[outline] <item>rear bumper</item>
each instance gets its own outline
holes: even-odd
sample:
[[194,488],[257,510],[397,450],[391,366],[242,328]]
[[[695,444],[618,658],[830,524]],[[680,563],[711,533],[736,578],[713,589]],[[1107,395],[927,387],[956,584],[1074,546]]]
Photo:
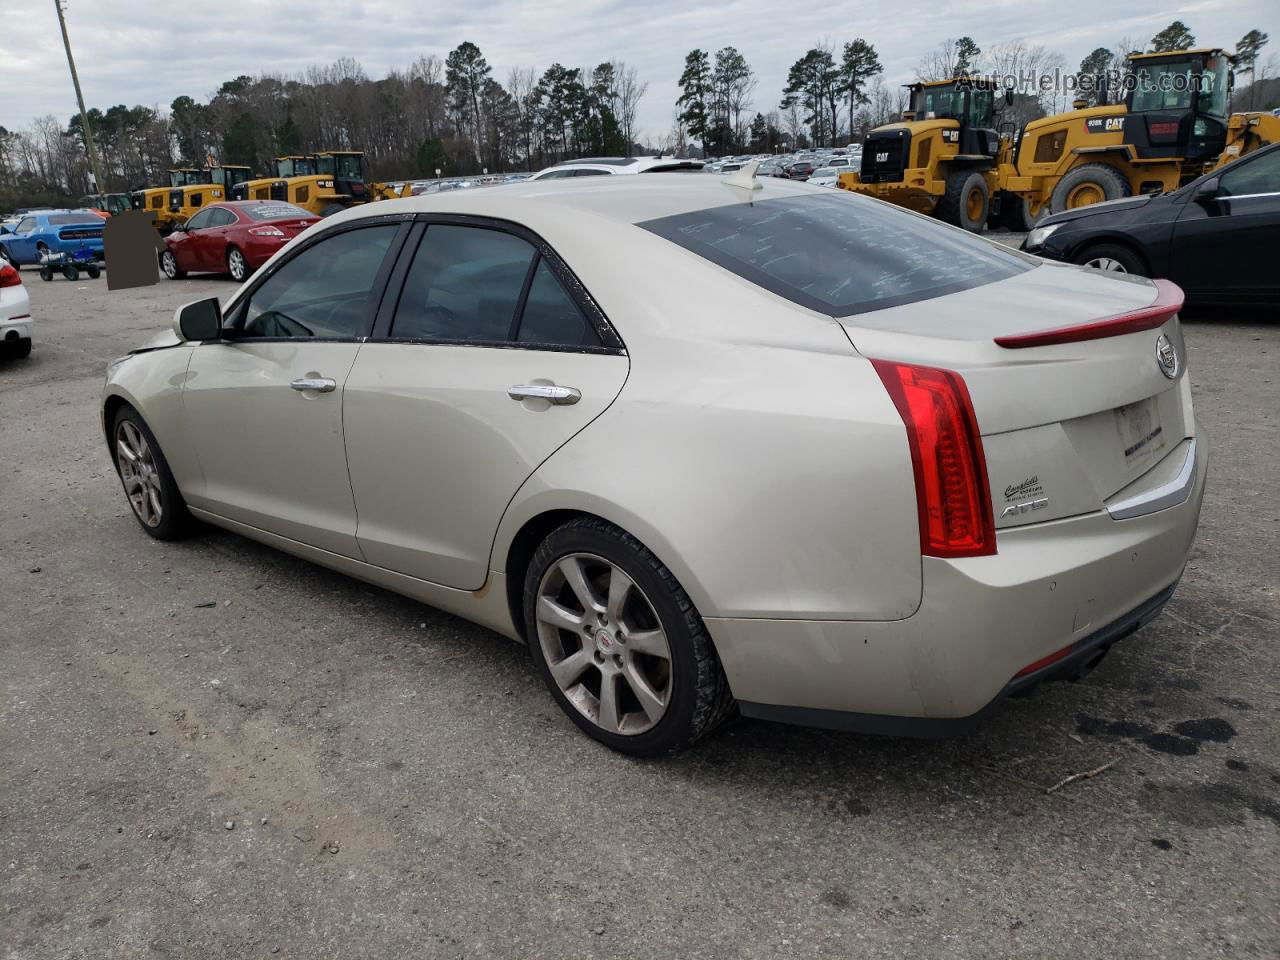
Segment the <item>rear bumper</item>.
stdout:
[[[1080,669],[1103,649],[1149,622],[1173,593],[1195,535],[1207,470],[1207,453],[1202,437],[1197,445],[1194,482],[1181,503],[1128,519],[1115,519],[1105,511],[1000,531],[996,556],[946,560],[924,557],[922,606],[910,617],[896,622],[707,619],[706,623],[744,715],[806,724],[903,735],[938,736],[968,730],[1009,695],[1043,679]],[[1018,672],[1067,648],[1061,659],[1023,676]]]

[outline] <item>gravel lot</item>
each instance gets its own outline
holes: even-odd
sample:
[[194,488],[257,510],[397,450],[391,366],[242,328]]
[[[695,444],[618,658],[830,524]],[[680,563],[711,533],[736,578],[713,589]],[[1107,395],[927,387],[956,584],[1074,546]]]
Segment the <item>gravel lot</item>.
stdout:
[[[880,739],[738,721],[689,754],[664,762],[633,762],[594,745],[561,716],[518,647],[470,624],[218,531],[177,546],[147,539],[130,515],[104,446],[96,405],[106,362],[169,322],[176,304],[233,290],[227,281],[197,279],[108,294],[104,281],[43,283],[24,269],[38,323],[30,360],[0,363],[0,577],[0,955],[7,958],[170,957],[973,957],[1274,957],[1280,954],[1280,484],[1280,323],[1210,314],[1186,323],[1198,413],[1214,456],[1200,534],[1179,593],[1158,621],[1119,647],[1085,683],[1052,685],[1013,703],[969,738],[941,743]],[[1046,795],[1046,786],[1113,761],[1104,773]]]

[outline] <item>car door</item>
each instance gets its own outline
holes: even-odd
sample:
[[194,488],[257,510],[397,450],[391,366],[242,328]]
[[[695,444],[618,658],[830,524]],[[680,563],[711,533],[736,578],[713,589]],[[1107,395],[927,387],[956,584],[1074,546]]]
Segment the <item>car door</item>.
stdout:
[[502,514],[517,490],[542,462],[608,407],[626,380],[629,359],[606,320],[575,281],[571,272],[542,241],[518,228],[468,217],[418,224],[407,246],[371,338],[355,360],[343,398],[348,460],[359,520],[357,538],[368,562],[421,579],[461,589],[479,589],[486,580],[491,547]]
[[360,557],[355,540],[356,518],[343,441],[342,396],[348,373],[367,334],[396,249],[409,228],[402,218],[352,221],[316,238],[256,281],[228,312],[223,341],[202,343],[193,350],[183,400],[188,429],[203,472],[204,485],[191,500],[192,505],[263,530],[345,556]]
[[205,228],[209,225],[211,211],[204,210],[197,213],[186,222],[184,229],[172,231],[166,239],[166,243],[178,262],[180,268],[187,271],[201,271],[207,269],[201,248]]
[[35,217],[26,217],[17,224],[12,235],[4,237],[4,245],[11,255],[15,264],[27,264],[36,262],[34,234],[37,222]]
[[231,210],[221,207],[208,208],[210,219],[207,228],[202,231],[201,250],[208,270],[219,272],[227,270],[226,253],[229,240],[229,228],[237,223],[237,217]]
[[1236,300],[1260,297],[1274,299],[1280,291],[1280,281],[1275,274],[1275,251],[1280,248],[1280,149],[1272,149],[1235,162],[1220,173],[1218,188],[1212,197],[1188,199],[1175,225],[1172,242],[1170,277],[1193,296]]

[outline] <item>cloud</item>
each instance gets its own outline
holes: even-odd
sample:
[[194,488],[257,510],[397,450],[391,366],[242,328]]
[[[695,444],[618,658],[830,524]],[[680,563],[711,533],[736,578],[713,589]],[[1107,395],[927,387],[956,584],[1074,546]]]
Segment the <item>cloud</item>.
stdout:
[[[636,67],[650,89],[641,104],[640,127],[656,142],[669,130],[684,56],[691,49],[737,46],[758,74],[754,108],[767,111],[777,105],[789,65],[812,46],[863,37],[877,47],[890,85],[911,80],[920,58],[943,38],[970,35],[981,45],[1019,38],[1060,51],[1070,67],[1097,46],[1111,46],[1124,35],[1146,39],[1176,18],[1184,20],[1203,44],[1229,46],[1255,26],[1279,37],[1274,5],[1260,0],[1188,0],[1154,13],[1136,3],[1124,9],[1104,0],[1082,0],[1068,5],[1048,0],[959,0],[950,4],[910,0],[887,6],[844,1],[787,5],[758,0],[692,3],[656,0],[642,6],[613,0],[544,0],[536,4],[511,0],[481,0],[427,7],[388,0],[359,0],[300,8],[272,0],[242,0],[211,13],[204,5],[131,0],[68,0],[68,23],[87,104],[104,108],[117,103],[166,106],[179,94],[205,100],[226,80],[242,74],[293,74],[347,55],[359,60],[373,78],[426,54],[442,56],[464,39],[478,44],[501,82],[512,66],[545,68],[553,62],[588,68],[607,59],[621,59]],[[0,125],[22,129],[37,116],[54,113],[64,123],[77,109],[52,5],[38,4],[18,15],[6,9],[0,38]]]

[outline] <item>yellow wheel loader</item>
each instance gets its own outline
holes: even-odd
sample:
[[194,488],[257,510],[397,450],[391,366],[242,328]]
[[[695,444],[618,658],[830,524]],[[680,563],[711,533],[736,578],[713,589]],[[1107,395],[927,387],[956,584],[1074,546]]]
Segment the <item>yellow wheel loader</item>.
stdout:
[[168,210],[173,223],[185,222],[204,206],[210,203],[231,199],[235,185],[246,181],[252,176],[249,166],[233,165],[223,165],[197,171],[183,170],[181,183],[172,183],[175,171],[171,171],[171,187],[169,193]]
[[866,194],[925,213],[932,213],[945,221],[975,232],[981,231],[989,220],[1002,142],[996,128],[997,89],[989,80],[963,78],[938,82],[912,84],[910,106],[902,121],[872,129],[863,145],[860,171],[839,175],[837,187]]
[[238,187],[234,197],[241,199],[270,199],[294,204],[320,216],[326,216],[352,205],[366,202],[374,198],[363,174],[363,153],[358,151],[324,151],[311,156],[292,156],[276,158],[276,177],[248,181]]

